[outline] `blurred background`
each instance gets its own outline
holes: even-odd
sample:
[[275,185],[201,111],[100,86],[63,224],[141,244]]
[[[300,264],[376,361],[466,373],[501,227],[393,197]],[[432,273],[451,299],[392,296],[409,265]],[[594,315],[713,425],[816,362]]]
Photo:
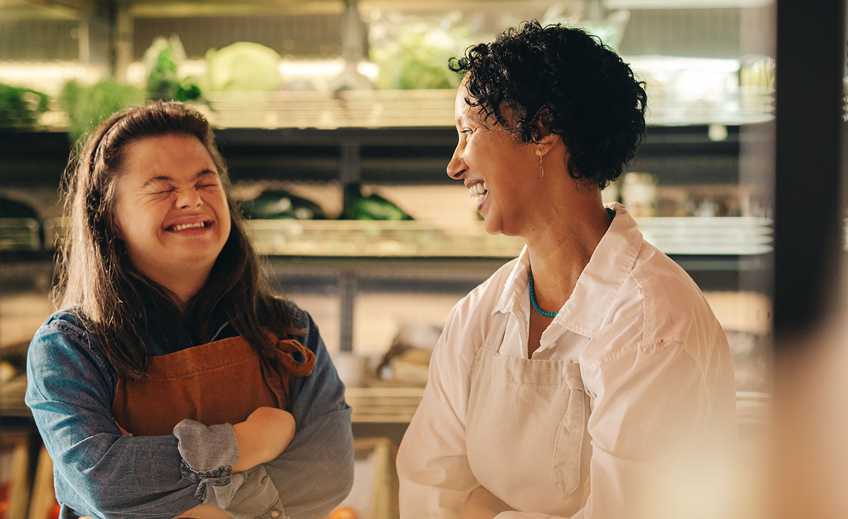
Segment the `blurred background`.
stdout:
[[519,240],[485,234],[464,187],[449,180],[443,171],[454,147],[453,97],[460,78],[447,69],[447,59],[527,19],[582,26],[620,53],[647,87],[649,125],[645,142],[623,176],[603,192],[606,201],[622,201],[637,218],[645,237],[678,262],[697,281],[728,335],[735,362],[743,467],[759,467],[773,394],[780,393],[779,360],[812,349],[805,345],[838,306],[843,245],[842,100],[845,18],[842,0],[810,6],[765,0],[532,0],[524,1],[278,0],[222,1],[138,0],[0,0],[0,412],[3,436],[0,445],[0,518],[46,518],[55,513],[49,466],[23,402],[25,352],[32,334],[53,310],[49,297],[56,232],[62,227],[57,189],[71,149],[84,133],[112,112],[153,99],[176,99],[191,103],[211,119],[254,243],[276,288],[313,315],[348,387],[358,445],[356,487],[340,513],[379,519],[397,516],[394,452],[423,391],[430,351],[453,303],[520,251]]

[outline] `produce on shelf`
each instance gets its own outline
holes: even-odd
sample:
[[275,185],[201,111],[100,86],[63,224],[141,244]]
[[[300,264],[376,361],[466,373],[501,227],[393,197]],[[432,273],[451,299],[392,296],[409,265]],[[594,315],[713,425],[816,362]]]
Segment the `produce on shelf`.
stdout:
[[629,11],[623,10],[612,10],[605,7],[605,3],[601,0],[588,0],[579,5],[572,2],[556,2],[548,8],[542,18],[542,25],[559,23],[570,26],[578,26],[590,34],[598,37],[604,44],[617,51],[630,17]]
[[38,220],[40,219],[37,211],[33,207],[26,203],[4,196],[0,196],[0,218],[30,218]]
[[281,58],[279,54],[272,49],[257,43],[249,42],[237,42],[217,50],[211,48],[206,54],[206,70],[203,86],[210,91],[271,91],[276,90],[280,87],[282,80],[279,70]]
[[464,50],[473,40],[470,29],[466,26],[461,24],[456,16],[451,15],[438,19],[407,17],[398,18],[388,15],[384,18],[373,20],[371,24],[371,57],[379,66],[378,87],[386,89],[452,89],[457,87],[461,78],[447,67],[450,58],[462,55]]
[[310,200],[293,194],[283,189],[268,189],[255,198],[241,203],[240,207],[243,215],[250,219],[282,219],[313,220],[326,219],[327,217],[321,206]]
[[343,211],[339,219],[354,220],[388,220],[392,221],[413,220],[413,218],[397,205],[376,193],[363,194],[362,189],[360,184],[349,184],[345,186],[345,199]]
[[775,87],[776,63],[774,58],[768,56],[754,55],[748,55],[740,58],[739,83],[741,88],[756,89],[773,92]]
[[23,128],[30,128],[37,125],[39,116],[48,110],[49,97],[44,93],[31,89],[0,83],[0,127]]
[[110,79],[106,79],[89,86],[81,84],[74,80],[67,82],[64,86],[59,98],[60,105],[68,113],[68,131],[71,138],[76,141],[86,134],[98,124],[114,113],[129,107],[143,104],[145,100],[144,92],[139,88]]
[[144,57],[147,79],[143,89],[133,85],[120,82],[113,79],[105,79],[91,85],[86,85],[74,80],[66,82],[59,97],[60,107],[68,113],[68,133],[75,142],[102,121],[114,113],[132,106],[141,105],[150,100],[202,101],[202,91],[193,79],[179,77],[179,64],[185,57],[183,48],[178,38],[172,37],[168,39],[158,37],[146,52]]
[[192,77],[180,77],[179,71],[180,65],[185,59],[185,52],[179,38],[174,35],[169,38],[157,37],[145,53],[144,58],[147,79],[146,84],[146,94],[148,99],[153,100],[202,101],[202,92],[200,87]]
[[43,241],[42,236],[43,232],[41,219],[37,211],[27,203],[4,196],[0,196],[0,250],[28,250],[39,249]]

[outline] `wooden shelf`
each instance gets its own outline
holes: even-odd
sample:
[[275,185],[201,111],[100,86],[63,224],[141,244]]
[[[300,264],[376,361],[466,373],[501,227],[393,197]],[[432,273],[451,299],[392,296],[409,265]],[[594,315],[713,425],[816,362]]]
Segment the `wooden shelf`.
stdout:
[[348,387],[346,391],[346,400],[353,410],[352,419],[354,423],[409,423],[417,408],[423,394],[424,387],[406,387],[377,386],[373,387]]

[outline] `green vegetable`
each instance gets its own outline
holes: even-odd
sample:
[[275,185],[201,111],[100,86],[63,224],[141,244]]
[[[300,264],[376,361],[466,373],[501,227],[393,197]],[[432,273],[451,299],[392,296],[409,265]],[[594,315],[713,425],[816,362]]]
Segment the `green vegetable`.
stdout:
[[5,197],[0,194],[0,250],[38,250],[43,242],[43,230],[41,226],[41,220],[37,211],[31,206],[21,201]]
[[206,72],[204,87],[209,90],[216,91],[272,91],[278,89],[282,81],[279,71],[280,55],[272,49],[256,43],[246,42],[237,42],[218,50],[210,49],[206,55]]
[[368,195],[364,195],[361,190],[361,186],[357,184],[350,184],[345,186],[345,201],[343,211],[339,219],[352,220],[388,220],[392,221],[413,220],[413,218],[395,204],[375,192]]
[[172,36],[168,40],[159,36],[145,53],[144,60],[147,71],[146,93],[149,100],[157,100],[196,101],[202,98],[201,88],[190,78],[179,78],[179,65],[186,57],[181,43],[178,37]]
[[265,190],[257,198],[241,203],[240,208],[243,215],[249,219],[286,219],[311,220],[326,219],[326,215],[322,208],[313,201],[303,198],[281,189]]
[[6,84],[0,82],[0,127],[30,128],[36,125],[41,114],[47,111],[49,99],[46,94],[31,89],[18,87]]
[[108,79],[97,82],[90,86],[82,85],[74,80],[67,82],[64,86],[59,98],[60,105],[68,113],[68,133],[75,142],[104,120],[114,113],[132,106],[142,105],[144,101],[144,93],[139,88]]
[[410,24],[383,45],[373,48],[372,57],[380,68],[378,84],[381,88],[398,89],[452,89],[458,87],[461,77],[447,67],[450,58],[461,55],[469,39],[464,29],[453,29],[450,33],[446,30],[426,24]]
[[0,196],[0,218],[14,218],[18,219],[25,218],[29,218],[39,220],[39,213],[30,205],[15,199],[8,198],[4,196]]

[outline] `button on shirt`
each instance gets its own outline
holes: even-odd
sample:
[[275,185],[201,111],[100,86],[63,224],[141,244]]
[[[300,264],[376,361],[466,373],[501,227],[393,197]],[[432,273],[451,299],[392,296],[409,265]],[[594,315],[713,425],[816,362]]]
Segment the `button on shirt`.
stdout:
[[[586,425],[592,443],[588,498],[580,510],[561,517],[617,519],[632,516],[632,505],[644,497],[644,483],[655,477],[661,465],[681,447],[733,433],[735,390],[730,354],[725,334],[695,283],[676,263],[643,239],[635,221],[620,204],[612,205],[616,215],[577,282],[572,294],[543,334],[531,360],[565,360],[577,362],[592,407]],[[434,350],[425,394],[402,442],[398,458],[401,518],[459,518],[467,494],[479,485],[468,464],[465,433],[470,376],[478,348],[498,340],[497,353],[527,359],[530,309],[528,288],[529,258],[526,247],[518,258],[508,263],[456,304]],[[558,517],[530,510],[499,513],[496,519],[538,519]],[[510,458],[508,444],[490,455],[503,457],[503,472],[522,460]],[[526,416],[526,427],[534,428],[533,409],[517,409]],[[539,470],[539,478],[550,478],[545,470]],[[496,496],[509,503],[509,496]]]

